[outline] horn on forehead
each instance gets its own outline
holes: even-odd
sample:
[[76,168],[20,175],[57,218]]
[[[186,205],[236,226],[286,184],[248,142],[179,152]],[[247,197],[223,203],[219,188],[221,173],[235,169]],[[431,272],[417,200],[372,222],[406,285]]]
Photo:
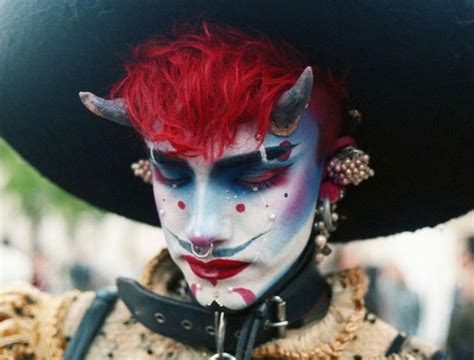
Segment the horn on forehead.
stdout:
[[270,121],[270,132],[278,136],[288,136],[296,130],[301,114],[310,100],[313,86],[313,75],[312,68],[308,65],[293,86],[282,94],[276,104],[271,114]]
[[96,115],[115,122],[121,125],[126,126],[131,126],[127,111],[127,107],[124,101],[120,98],[109,100],[104,99],[93,94],[89,92],[79,92],[79,96],[82,102],[86,108]]

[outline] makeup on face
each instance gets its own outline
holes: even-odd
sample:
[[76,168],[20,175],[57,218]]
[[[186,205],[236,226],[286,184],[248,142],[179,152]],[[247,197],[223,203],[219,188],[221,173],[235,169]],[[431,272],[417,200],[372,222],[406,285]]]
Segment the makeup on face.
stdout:
[[[239,185],[247,187],[254,191],[261,190],[274,184],[283,175],[284,175],[292,164],[282,165],[289,160],[293,148],[298,145],[286,141],[284,146],[274,146],[265,148],[266,159],[264,161],[259,151],[229,157],[218,161],[210,167],[209,176],[210,180],[216,180],[227,179],[229,188]],[[175,158],[157,150],[151,150],[151,159],[157,180],[165,185],[177,187],[185,185],[193,180],[194,175],[194,171],[186,160],[179,158]],[[235,209],[239,212],[245,211],[245,204],[238,204]],[[184,209],[184,203],[179,200],[179,207]]]
[[[304,248],[310,234],[322,167],[318,164],[316,155],[318,132],[315,120],[309,112],[302,119],[296,132],[289,137],[283,138],[268,133],[262,144],[258,143],[252,130],[242,129],[237,135],[235,144],[224,152],[223,156],[211,164],[200,157],[181,158],[164,151],[158,146],[153,146],[150,155],[154,170],[154,193],[170,254],[182,271],[197,301],[205,306],[214,302],[231,309],[239,309],[250,305],[288,269]],[[213,247],[211,254],[203,259],[194,255],[192,246],[208,249],[211,243]]]

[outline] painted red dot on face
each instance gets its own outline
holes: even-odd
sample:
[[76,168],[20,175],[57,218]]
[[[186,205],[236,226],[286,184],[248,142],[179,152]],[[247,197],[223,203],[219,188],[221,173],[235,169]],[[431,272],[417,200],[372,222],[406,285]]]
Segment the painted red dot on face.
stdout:
[[277,160],[281,162],[288,160],[291,155],[292,151],[291,145],[293,144],[290,141],[286,140],[279,144],[279,147],[288,147],[288,150],[283,154],[278,157]]
[[185,209],[186,205],[183,201],[178,201],[178,207],[181,209]]
[[239,212],[244,212],[245,210],[245,205],[241,203],[239,204],[237,204],[236,207],[236,211]]

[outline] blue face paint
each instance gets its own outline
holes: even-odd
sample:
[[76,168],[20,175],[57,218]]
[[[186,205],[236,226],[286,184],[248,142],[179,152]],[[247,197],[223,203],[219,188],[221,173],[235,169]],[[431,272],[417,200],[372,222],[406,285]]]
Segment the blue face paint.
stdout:
[[[153,153],[155,198],[171,256],[183,272],[188,283],[196,290],[194,295],[201,304],[206,305],[215,301],[231,309],[238,309],[248,306],[250,299],[257,299],[267,289],[292,265],[304,248],[309,237],[322,173],[322,165],[317,156],[319,134],[317,122],[309,111],[305,109],[296,132],[285,138],[268,133],[259,149],[253,129],[242,127],[233,146],[226,150],[222,158],[210,164],[200,157],[188,158],[171,158],[160,150],[160,144],[155,144]],[[206,247],[212,243],[214,247],[212,255],[205,259],[197,259],[193,257],[191,245]]]

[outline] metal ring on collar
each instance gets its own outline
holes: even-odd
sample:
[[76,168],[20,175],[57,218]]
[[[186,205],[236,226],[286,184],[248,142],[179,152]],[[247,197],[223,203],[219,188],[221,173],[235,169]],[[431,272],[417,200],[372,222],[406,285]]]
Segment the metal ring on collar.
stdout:
[[215,354],[210,357],[209,360],[219,360],[223,359],[232,360],[236,360],[236,358],[232,355],[225,352],[221,353],[223,354]]
[[268,319],[265,323],[265,328],[276,328],[285,326],[285,327],[289,325],[289,322],[287,320],[276,322],[270,322]]

